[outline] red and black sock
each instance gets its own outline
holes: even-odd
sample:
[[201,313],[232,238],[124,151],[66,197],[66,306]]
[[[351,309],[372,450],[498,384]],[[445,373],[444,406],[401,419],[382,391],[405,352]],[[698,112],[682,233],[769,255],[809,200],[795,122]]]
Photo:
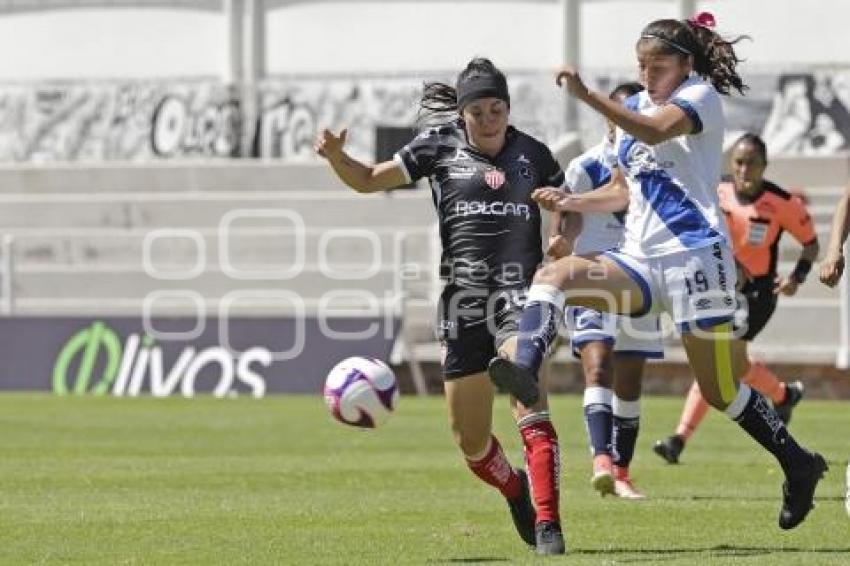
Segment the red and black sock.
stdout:
[[527,470],[537,514],[537,522],[548,521],[560,521],[559,510],[559,492],[560,458],[557,435],[549,419],[548,413],[543,412],[530,415],[522,419],[519,423],[519,428],[524,444]]
[[522,483],[519,476],[506,457],[496,436],[491,436],[490,448],[482,459],[474,461],[466,459],[467,465],[481,480],[499,489],[503,496],[509,499],[514,499],[520,496],[522,488]]

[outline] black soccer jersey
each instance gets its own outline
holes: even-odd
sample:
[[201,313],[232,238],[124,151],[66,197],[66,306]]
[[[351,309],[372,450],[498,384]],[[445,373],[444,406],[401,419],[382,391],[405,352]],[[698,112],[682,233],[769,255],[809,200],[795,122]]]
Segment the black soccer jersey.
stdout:
[[530,196],[534,189],[544,186],[564,187],[564,174],[549,150],[544,144],[509,125],[505,145],[494,159],[469,146],[462,123],[458,122],[426,130],[398,152],[394,158],[402,165],[410,182],[428,176],[439,218],[442,247],[441,276],[461,287],[484,288],[513,288],[526,286],[542,261],[541,222],[540,209]]

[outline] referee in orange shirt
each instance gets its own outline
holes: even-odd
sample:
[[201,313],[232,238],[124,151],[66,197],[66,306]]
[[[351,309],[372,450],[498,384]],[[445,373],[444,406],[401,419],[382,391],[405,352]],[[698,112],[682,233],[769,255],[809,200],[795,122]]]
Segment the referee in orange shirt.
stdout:
[[[725,213],[736,261],[742,274],[738,280],[743,283],[741,291],[746,300],[746,308],[736,314],[735,329],[740,339],[749,343],[759,334],[774,313],[779,295],[793,296],[806,278],[819,251],[819,245],[812,221],[801,198],[791,194],[763,177],[767,163],[767,153],[764,141],[755,134],[747,133],[740,137],[733,146],[731,157],[732,179],[718,186],[721,208]],[[750,368],[743,381],[771,399],[778,414],[787,423],[790,419],[792,409],[804,395],[802,382],[784,383],[762,362],[750,357]],[[706,414],[708,407],[695,381],[690,390],[675,434],[656,443],[653,450],[669,463],[677,463],[686,443]],[[786,230],[804,247],[794,269],[788,276],[780,276],[777,271],[779,239]]]

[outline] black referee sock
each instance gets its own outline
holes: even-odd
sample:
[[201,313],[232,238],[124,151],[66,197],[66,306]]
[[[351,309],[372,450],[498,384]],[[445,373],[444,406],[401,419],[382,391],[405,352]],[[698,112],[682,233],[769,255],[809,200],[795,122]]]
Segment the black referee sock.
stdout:
[[782,421],[764,397],[759,393],[746,387],[749,392],[749,397],[741,414],[734,419],[750,436],[775,456],[787,476],[793,477],[796,469],[808,470],[808,465],[811,460],[812,455],[798,444],[790,434]]

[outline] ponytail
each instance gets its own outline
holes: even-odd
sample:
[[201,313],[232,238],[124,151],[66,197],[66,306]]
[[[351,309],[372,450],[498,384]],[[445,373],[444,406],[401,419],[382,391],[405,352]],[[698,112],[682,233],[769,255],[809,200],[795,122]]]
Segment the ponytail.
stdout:
[[741,94],[748,88],[736,71],[737,64],[742,61],[737,56],[734,49],[734,45],[748,36],[739,36],[731,40],[726,40],[710,28],[700,24],[692,19],[686,22],[696,39],[697,44],[700,48],[694,55],[694,69],[699,75],[709,79],[719,93],[728,95],[732,87]]
[[424,83],[423,92],[420,101],[420,107],[418,115],[418,121],[425,121],[448,122],[454,121],[458,116],[457,92],[455,88],[446,84],[439,82]]
[[743,81],[735,68],[740,61],[735,52],[734,45],[743,39],[750,39],[749,36],[739,36],[727,40],[713,30],[715,23],[714,17],[710,13],[702,12],[696,16],[682,21],[670,19],[656,20],[645,27],[639,41],[655,40],[658,44],[658,49],[665,54],[676,54],[683,57],[692,56],[694,72],[709,81],[720,94],[728,95],[733,88],[742,94],[749,88]]

